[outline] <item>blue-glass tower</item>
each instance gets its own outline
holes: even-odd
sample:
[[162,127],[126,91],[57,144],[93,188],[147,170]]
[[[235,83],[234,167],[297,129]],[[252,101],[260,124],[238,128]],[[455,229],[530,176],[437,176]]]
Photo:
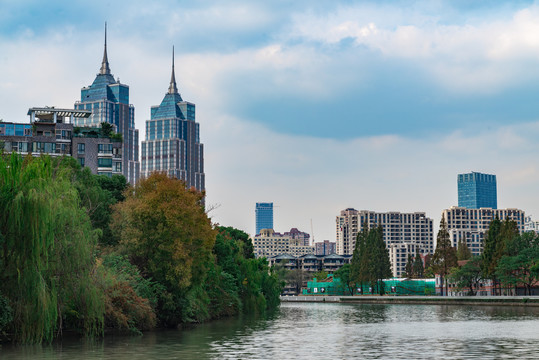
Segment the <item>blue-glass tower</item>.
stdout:
[[172,73],[169,88],[160,105],[151,107],[151,119],[146,121],[146,137],[142,144],[142,176],[147,177],[154,171],[166,172],[170,176],[183,180],[188,188],[194,187],[199,191],[205,191],[205,179],[204,168],[203,145],[200,141],[199,134],[199,125],[195,120],[195,104],[184,101],[178,91],[175,78],[174,61],[174,50],[173,48],[172,61]]
[[[110,70],[107,53],[107,42],[106,23],[105,26],[105,41],[103,58],[101,68],[94,81],[90,86],[81,89],[81,100],[75,103],[75,109],[92,110],[92,115],[86,119],[75,119],[74,125],[80,127],[100,127],[101,122],[106,122],[114,125],[116,131],[122,135],[123,139],[122,154],[113,159],[115,169],[121,168],[124,175],[131,184],[135,184],[140,174],[139,151],[139,131],[135,129],[134,112],[134,106],[129,104],[129,86],[120,83],[119,80],[115,80]],[[106,175],[112,175],[107,171],[98,171],[98,173]]]
[[255,215],[256,219],[256,235],[260,234],[260,230],[265,229],[273,229],[273,203],[256,203]]
[[487,208],[497,209],[497,195],[496,176],[494,175],[475,172],[463,174],[458,174],[458,206],[472,209]]

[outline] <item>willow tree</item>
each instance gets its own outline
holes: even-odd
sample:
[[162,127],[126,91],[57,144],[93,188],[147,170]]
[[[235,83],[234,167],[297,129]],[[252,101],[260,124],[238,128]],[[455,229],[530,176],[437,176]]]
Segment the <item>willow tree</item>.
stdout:
[[103,300],[92,279],[92,271],[94,267],[94,249],[96,238],[86,214],[80,207],[78,193],[63,170],[54,168],[49,157],[34,158],[30,157],[23,159],[19,154],[0,157],[0,208],[5,209],[0,214],[0,279],[5,296],[9,299],[13,310],[12,330],[18,343],[31,343],[49,341],[64,327],[65,322],[87,334],[101,333],[103,325]]

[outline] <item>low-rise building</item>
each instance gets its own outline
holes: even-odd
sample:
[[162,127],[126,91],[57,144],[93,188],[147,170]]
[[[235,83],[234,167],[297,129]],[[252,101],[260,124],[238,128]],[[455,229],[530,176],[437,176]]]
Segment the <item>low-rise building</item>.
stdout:
[[74,127],[73,122],[75,118],[86,118],[91,115],[91,111],[85,110],[59,109],[51,107],[43,108],[30,108],[28,112],[30,119],[30,124],[8,123],[0,123],[0,144],[5,152],[16,152],[22,155],[29,155],[38,156],[43,153],[52,156],[71,156],[78,160],[81,166],[88,166],[94,174],[110,176],[114,174],[122,174],[122,142],[120,138],[114,138],[102,135],[99,128]]
[[526,216],[525,219],[524,231],[527,232],[534,232],[539,234],[539,221],[533,220],[531,216]]
[[340,255],[334,254],[322,256],[319,255],[307,254],[300,256],[294,256],[287,254],[280,254],[269,258],[268,257],[269,265],[273,266],[278,263],[282,263],[285,268],[290,270],[299,269],[312,273],[320,271],[325,271],[329,274],[332,274],[346,264],[350,263],[352,256],[348,255]]

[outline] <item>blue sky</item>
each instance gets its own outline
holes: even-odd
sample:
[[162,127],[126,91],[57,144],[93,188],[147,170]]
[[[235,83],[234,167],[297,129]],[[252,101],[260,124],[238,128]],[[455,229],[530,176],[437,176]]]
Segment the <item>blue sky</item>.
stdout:
[[215,222],[254,232],[254,204],[258,201],[275,201],[275,230],[286,231],[295,226],[309,232],[312,218],[316,240],[335,239],[335,216],[346,207],[383,211],[424,211],[438,223],[442,209],[456,204],[456,175],[461,172],[481,171],[498,175],[499,206],[523,208],[528,214],[538,216],[539,169],[537,164],[539,124],[539,4],[533,1],[276,1],[48,1],[45,7],[40,1],[0,0],[0,117],[6,121],[27,122],[26,110],[33,106],[73,107],[82,87],[91,84],[99,68],[103,45],[103,23],[108,22],[109,61],[113,74],[130,86],[130,100],[135,106],[136,124],[144,138],[144,124],[151,106],[160,103],[168,86],[172,44],[176,49],[176,75],[182,98],[195,103],[205,149],[208,203],[218,205],[210,214]]

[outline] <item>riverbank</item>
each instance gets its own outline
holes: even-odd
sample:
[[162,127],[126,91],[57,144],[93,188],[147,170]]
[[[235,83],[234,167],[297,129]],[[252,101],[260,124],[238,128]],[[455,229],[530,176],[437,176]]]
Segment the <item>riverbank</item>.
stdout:
[[377,304],[408,304],[441,305],[472,305],[483,306],[487,305],[539,307],[539,296],[494,296],[484,297],[472,296],[456,297],[434,296],[368,296],[364,295],[360,296],[336,296],[303,295],[299,296],[280,296],[281,302],[309,302],[348,303]]

